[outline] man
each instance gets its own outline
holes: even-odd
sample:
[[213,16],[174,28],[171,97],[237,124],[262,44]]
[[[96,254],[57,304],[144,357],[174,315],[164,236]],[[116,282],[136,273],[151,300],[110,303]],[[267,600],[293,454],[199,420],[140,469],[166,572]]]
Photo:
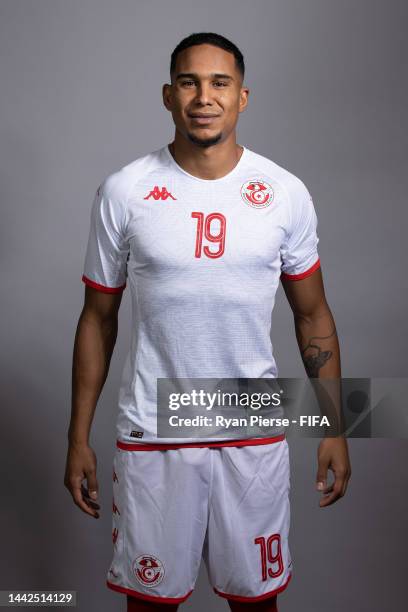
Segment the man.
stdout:
[[[340,356],[334,321],[325,298],[319,257],[317,252],[316,217],[310,194],[301,180],[272,161],[236,143],[237,116],[247,107],[249,90],[243,86],[244,60],[237,46],[215,33],[198,33],[185,38],[171,54],[171,84],[163,85],[163,100],[175,123],[174,142],[139,158],[107,177],[98,189],[94,200],[84,272],[85,302],[76,333],[73,363],[73,395],[65,483],[75,502],[85,513],[98,518],[96,457],[88,442],[95,406],[106,379],[117,334],[117,319],[123,291],[129,281],[133,311],[132,340],[121,383],[113,475],[112,536],[115,554],[107,576],[107,586],[127,595],[128,611],[175,610],[192,592],[203,554],[214,591],[227,599],[231,610],[276,610],[277,594],[286,588],[293,570],[288,545],[289,520],[289,454],[285,435],[235,439],[165,439],[157,437],[157,378],[275,378],[277,374],[270,338],[270,324],[276,289],[280,279],[294,314],[296,335],[308,377],[340,378]],[[346,440],[341,436],[321,440],[318,453],[317,488],[322,492],[321,507],[328,506],[344,495],[351,472]],[[327,469],[334,471],[334,484],[327,485]]]

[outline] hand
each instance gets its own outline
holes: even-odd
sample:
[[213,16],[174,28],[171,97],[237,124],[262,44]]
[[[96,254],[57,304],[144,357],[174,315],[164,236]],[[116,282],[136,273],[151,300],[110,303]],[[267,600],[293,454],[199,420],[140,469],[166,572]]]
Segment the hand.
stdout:
[[[334,503],[345,494],[349,480],[351,476],[351,468],[346,439],[342,436],[333,438],[325,438],[320,442],[318,450],[318,469],[316,481],[317,490],[321,491],[324,494],[319,503],[320,507],[324,507]],[[327,485],[327,470],[329,469],[334,472],[335,480],[331,485]]]
[[[98,485],[96,477],[96,467],[97,463],[96,456],[92,448],[85,444],[69,443],[64,480],[64,484],[71,494],[74,502],[81,510],[95,518],[99,518],[99,514],[97,511],[100,507],[95,501],[98,494]],[[83,478],[87,479],[88,489],[82,483]]]

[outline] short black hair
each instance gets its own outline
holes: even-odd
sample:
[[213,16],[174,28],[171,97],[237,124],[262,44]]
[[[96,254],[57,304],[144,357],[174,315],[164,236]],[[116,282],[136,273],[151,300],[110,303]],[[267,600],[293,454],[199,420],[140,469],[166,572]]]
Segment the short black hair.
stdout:
[[242,77],[244,80],[245,70],[244,56],[236,45],[222,35],[212,32],[201,32],[197,33],[193,33],[180,41],[171,54],[170,69],[170,76],[174,75],[176,64],[176,60],[179,53],[185,49],[195,45],[208,44],[221,48],[233,54],[235,58],[236,66]]

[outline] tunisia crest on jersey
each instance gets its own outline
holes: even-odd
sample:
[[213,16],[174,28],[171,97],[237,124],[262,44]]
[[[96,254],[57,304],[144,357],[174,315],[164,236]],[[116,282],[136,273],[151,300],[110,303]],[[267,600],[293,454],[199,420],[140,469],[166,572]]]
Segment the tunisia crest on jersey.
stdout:
[[165,572],[163,564],[158,558],[151,555],[141,555],[133,561],[132,567],[134,575],[140,583],[147,587],[153,587],[162,581]]
[[245,182],[241,188],[241,196],[245,203],[254,208],[264,208],[270,205],[274,198],[274,192],[272,186],[268,183],[260,179],[254,179]]

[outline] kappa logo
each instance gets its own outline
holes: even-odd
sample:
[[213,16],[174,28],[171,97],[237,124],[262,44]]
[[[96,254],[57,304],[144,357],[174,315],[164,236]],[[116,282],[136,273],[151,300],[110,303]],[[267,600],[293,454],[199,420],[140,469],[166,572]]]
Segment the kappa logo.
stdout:
[[167,189],[164,185],[160,191],[160,189],[156,184],[154,187],[144,199],[146,200],[152,197],[156,200],[156,201],[160,199],[163,200],[167,200],[168,198],[172,198],[173,200],[177,200],[176,199],[171,193],[167,191]]
[[254,179],[245,182],[241,188],[241,196],[245,203],[254,208],[264,208],[270,205],[274,198],[274,192],[272,186],[268,183],[259,179]]
[[151,555],[141,555],[133,561],[132,568],[135,578],[143,585],[149,588],[155,586],[160,583],[163,579],[165,572],[163,563],[156,557]]

